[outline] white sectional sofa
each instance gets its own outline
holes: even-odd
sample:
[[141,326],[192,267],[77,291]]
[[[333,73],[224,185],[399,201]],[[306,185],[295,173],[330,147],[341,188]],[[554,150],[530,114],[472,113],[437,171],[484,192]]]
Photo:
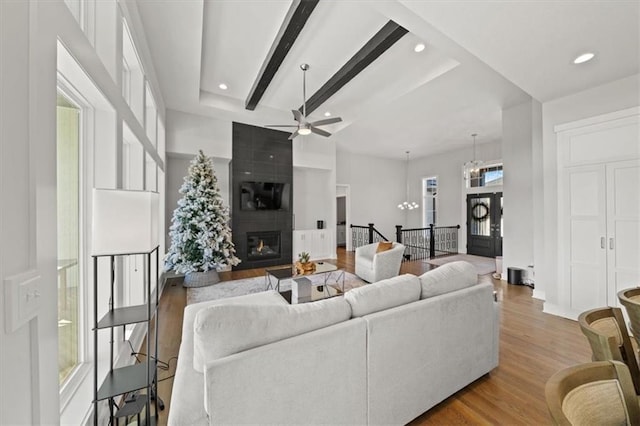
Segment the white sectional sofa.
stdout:
[[499,312],[491,283],[478,284],[474,267],[467,262],[454,262],[442,266],[419,277],[407,274],[364,286],[347,292],[344,296],[306,304],[290,305],[277,293],[273,291],[191,305],[185,308],[182,339],[169,412],[169,425],[248,424],[405,424],[491,370],[498,365]]

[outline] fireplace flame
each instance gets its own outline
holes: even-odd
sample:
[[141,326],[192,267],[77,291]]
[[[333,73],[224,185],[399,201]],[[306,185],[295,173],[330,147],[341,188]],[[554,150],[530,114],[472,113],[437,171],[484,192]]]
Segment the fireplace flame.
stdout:
[[260,253],[261,253],[264,246],[264,244],[263,240],[260,240],[258,245],[257,248],[257,252]]

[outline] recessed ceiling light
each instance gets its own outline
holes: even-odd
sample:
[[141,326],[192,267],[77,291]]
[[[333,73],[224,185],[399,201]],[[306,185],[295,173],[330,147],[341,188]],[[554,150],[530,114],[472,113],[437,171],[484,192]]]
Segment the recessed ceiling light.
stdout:
[[421,52],[425,49],[425,44],[421,43],[419,43],[415,45],[414,50],[416,53]]
[[594,58],[594,53],[588,52],[580,55],[573,60],[574,64],[579,64],[584,63]]
[[331,116],[331,113],[328,111],[324,113],[324,116],[327,117]]
[[220,83],[218,87],[222,90],[227,90],[228,88],[228,86],[224,83]]

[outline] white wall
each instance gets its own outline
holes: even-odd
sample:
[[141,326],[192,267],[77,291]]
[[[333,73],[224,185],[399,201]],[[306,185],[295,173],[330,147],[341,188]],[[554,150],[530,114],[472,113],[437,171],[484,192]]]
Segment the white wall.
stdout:
[[312,134],[307,136],[299,136],[292,141],[293,153],[293,166],[295,167],[331,170],[335,170],[336,144],[331,138],[326,138]]
[[[436,176],[438,180],[437,211],[436,226],[451,226],[460,225],[459,236],[459,253],[466,253],[466,194],[471,191],[465,190],[465,183],[463,177],[463,164],[473,158],[473,147],[470,142],[469,147],[426,157],[417,158],[411,161],[409,169],[410,189],[410,198],[422,205],[422,178]],[[477,144],[476,151],[476,158],[485,161],[501,160],[501,144],[499,140],[490,142]],[[407,226],[412,228],[422,227],[422,208],[407,212]]]
[[171,153],[193,155],[197,154],[202,149],[205,155],[213,157],[231,159],[232,155],[232,125],[231,121],[197,115],[169,109],[166,114],[167,118],[166,125],[166,152]]
[[[293,192],[293,210],[295,217],[294,221],[294,226],[296,230],[316,229],[318,220],[324,220],[326,229],[331,219],[331,214],[330,207],[335,201],[334,193],[331,192],[329,186],[331,171],[327,170],[303,168],[295,167],[293,171],[293,179],[294,183]],[[335,184],[333,188],[335,192]]]
[[503,190],[504,203],[503,242],[503,268],[502,275],[506,276],[507,267],[517,267],[527,270],[528,266],[534,264],[534,217],[533,166],[533,144],[540,144],[541,140],[534,140],[534,129],[541,129],[540,103],[535,100],[531,100],[502,111],[502,155],[504,167]]
[[[330,138],[313,135],[298,137],[292,141],[293,149],[293,182],[294,228],[298,230],[307,229],[317,229],[316,220],[325,220],[324,228],[330,230],[335,236],[336,228],[336,143]],[[331,257],[336,258],[335,245],[332,249]]]
[[558,275],[557,248],[558,222],[557,184],[558,180],[557,171],[557,144],[554,126],[640,105],[640,74],[635,75],[625,78],[559,99],[544,103],[542,107],[543,133],[543,160],[540,165],[541,169],[534,172],[543,175],[544,205],[543,229],[540,233],[536,228],[536,238],[542,237],[542,244],[535,244],[536,250],[536,288],[541,290],[546,301],[545,306],[545,312],[548,306],[558,305],[558,280],[562,278]]
[[[100,26],[90,18],[84,31],[62,1],[0,1],[0,112],[0,198],[5,199],[0,208],[0,280],[33,269],[39,274],[39,302],[35,317],[14,331],[8,329],[4,313],[7,307],[4,288],[0,293],[0,425],[81,424],[91,407],[93,378],[89,373],[79,386],[90,383],[75,394],[80,401],[76,404],[70,403],[61,418],[57,362],[58,353],[56,207],[56,101],[57,41],[63,43],[117,113],[106,119],[112,121],[114,128],[103,129],[110,138],[122,138],[121,125],[115,121],[124,120],[163,169],[161,158],[146,137],[144,127],[137,120],[123,98],[120,85],[119,32],[123,15],[131,19],[133,28],[138,26],[137,10],[111,0],[104,0],[101,4]],[[143,34],[138,27],[136,41],[141,49],[146,72],[153,89],[160,119],[164,119],[164,106],[147,52]],[[114,185],[120,166],[116,165],[106,181]],[[89,348],[88,365],[92,365],[93,351]],[[114,152],[105,163],[113,166]]]
[[[0,233],[2,237],[0,244],[0,277],[5,278],[37,267],[36,251],[37,243],[42,237],[35,232],[35,192],[39,181],[46,183],[42,176],[38,176],[30,155],[30,145],[36,142],[30,141],[30,108],[34,107],[29,100],[29,59],[30,5],[26,2],[0,2],[0,63],[2,67],[0,74],[0,144],[0,195],[4,201],[0,212]],[[12,333],[5,332],[5,291],[0,291],[0,306],[3,312],[0,316],[0,424],[37,424],[41,419],[41,415],[52,415],[57,418],[58,402],[53,387],[57,381],[57,368],[40,375],[39,370],[44,367],[38,357],[47,353],[57,353],[57,330],[51,330],[52,325],[57,323],[57,313],[50,302],[41,312],[40,318]],[[42,249],[47,255],[47,268],[42,270],[42,281],[55,282],[54,262],[55,240],[46,243]],[[57,295],[54,286],[43,286],[42,296],[56,301]],[[50,116],[45,124],[52,133],[45,140],[51,147],[55,147],[54,134]],[[55,171],[50,165],[40,171],[55,182]],[[51,112],[55,113],[55,93],[49,93]],[[48,336],[51,340],[38,346],[38,336]],[[47,395],[55,401],[39,402],[39,397]],[[48,148],[44,154],[55,156],[55,149]],[[49,200],[55,209],[55,197],[48,196]],[[43,186],[46,193],[52,190],[51,185]],[[33,351],[31,341],[37,344]]]
[[395,225],[404,225],[404,214],[396,207],[400,202],[404,201],[406,189],[405,180],[405,161],[392,160],[338,150],[336,157],[336,184],[350,184],[351,224],[365,226],[369,223],[374,223],[376,228],[388,239],[395,240]]

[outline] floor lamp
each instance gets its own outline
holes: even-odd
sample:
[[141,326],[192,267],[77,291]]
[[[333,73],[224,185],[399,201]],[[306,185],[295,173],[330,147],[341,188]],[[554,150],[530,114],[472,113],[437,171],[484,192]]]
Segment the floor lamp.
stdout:
[[[110,350],[111,354],[109,374],[106,380],[117,384],[119,372],[115,371],[113,344],[115,327],[143,321],[147,321],[147,362],[144,367],[148,392],[145,408],[146,419],[150,419],[150,409],[149,402],[154,398],[157,403],[155,413],[157,419],[157,406],[163,408],[164,404],[157,396],[157,369],[154,368],[152,379],[149,364],[151,360],[149,325],[151,318],[155,318],[155,357],[158,352],[157,331],[158,325],[157,310],[159,286],[155,284],[156,298],[153,313],[151,307],[151,253],[156,252],[156,270],[158,265],[159,194],[154,192],[113,189],[94,189],[92,196],[92,219],[91,250],[94,261],[94,353],[96,357],[94,361],[94,424],[98,423],[98,400],[109,399],[110,417],[114,419],[113,400],[117,394],[100,395],[98,385],[98,329],[110,328],[111,338]],[[143,254],[147,256],[146,281],[147,304],[142,306],[115,308],[114,302],[115,272],[115,256]],[[98,316],[98,257],[110,257],[110,297],[108,314],[99,321]],[[141,407],[137,414],[139,416]]]

